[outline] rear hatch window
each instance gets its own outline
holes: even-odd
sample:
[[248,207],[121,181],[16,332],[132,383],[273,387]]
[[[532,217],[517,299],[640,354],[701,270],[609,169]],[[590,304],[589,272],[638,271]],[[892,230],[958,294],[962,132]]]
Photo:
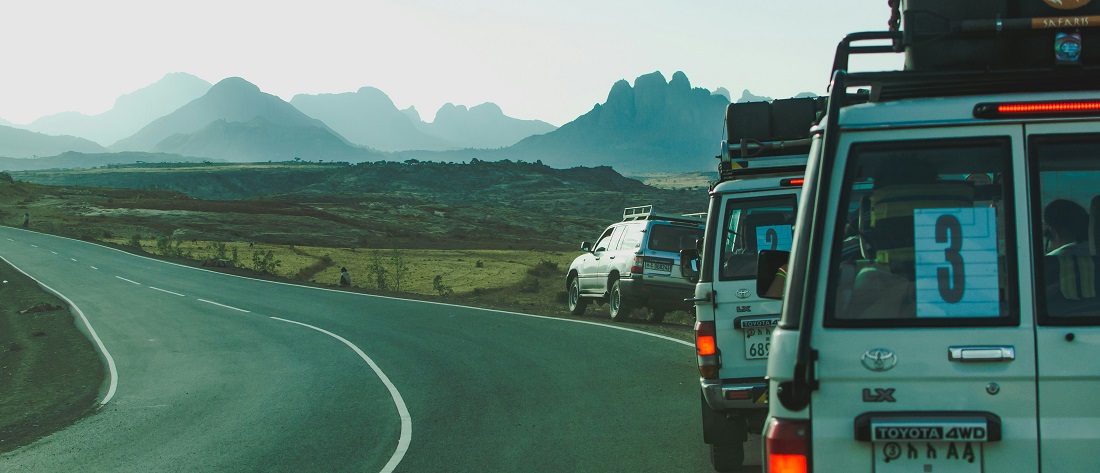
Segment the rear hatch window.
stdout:
[[1003,229],[1012,227],[1013,210],[1010,195],[1010,141],[1007,137],[865,143],[854,145],[849,155],[833,261],[830,284],[826,325],[864,327],[1011,325],[1018,319],[1012,292],[1015,277],[1012,271],[1014,238]]
[[793,225],[796,213],[795,209],[796,201],[792,194],[787,196],[750,199],[729,200],[726,205],[720,237],[721,249],[719,268],[719,280],[732,280],[755,279],[757,271],[757,258],[760,250],[779,250],[790,251],[793,238]]

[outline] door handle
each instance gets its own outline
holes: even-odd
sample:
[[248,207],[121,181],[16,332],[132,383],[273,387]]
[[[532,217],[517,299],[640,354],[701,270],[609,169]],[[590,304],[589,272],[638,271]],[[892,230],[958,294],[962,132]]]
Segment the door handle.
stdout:
[[988,362],[1011,361],[1015,359],[1015,351],[1013,346],[951,346],[948,355],[950,361],[961,362]]

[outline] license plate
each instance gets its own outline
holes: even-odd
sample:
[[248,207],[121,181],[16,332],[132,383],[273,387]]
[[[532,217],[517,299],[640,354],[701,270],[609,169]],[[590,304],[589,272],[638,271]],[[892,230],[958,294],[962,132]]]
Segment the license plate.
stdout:
[[982,473],[982,442],[919,442],[903,441],[893,442],[874,443],[874,472],[879,473]]
[[644,269],[670,273],[673,265],[670,263],[651,261],[644,261]]
[[767,359],[770,349],[770,336],[774,327],[749,327],[743,329],[745,340],[745,359]]

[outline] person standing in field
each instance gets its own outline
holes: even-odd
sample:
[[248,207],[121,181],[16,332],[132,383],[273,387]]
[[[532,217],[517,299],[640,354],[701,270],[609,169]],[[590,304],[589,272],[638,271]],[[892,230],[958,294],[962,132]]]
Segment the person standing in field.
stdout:
[[339,284],[342,287],[350,287],[352,282],[350,274],[346,267],[341,267],[341,274]]

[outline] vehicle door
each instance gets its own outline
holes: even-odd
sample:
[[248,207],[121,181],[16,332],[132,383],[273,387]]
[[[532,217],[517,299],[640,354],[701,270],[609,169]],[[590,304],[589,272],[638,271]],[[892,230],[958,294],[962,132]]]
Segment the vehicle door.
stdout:
[[818,386],[811,397],[813,461],[817,471],[877,472],[966,472],[1037,471],[1038,465],[1034,337],[1029,276],[1032,268],[1027,234],[1017,240],[1013,227],[1026,221],[1015,209],[1027,209],[1026,169],[1021,125],[896,129],[841,133],[834,175],[829,191],[831,212],[817,277],[828,284],[818,284],[812,342],[818,357],[814,367]]
[[[626,260],[619,248],[622,237],[629,224],[617,224],[611,228],[612,232],[606,242],[602,245],[598,245],[594,252],[595,262],[597,270],[596,276],[593,282],[593,287],[601,292],[606,292],[608,288],[607,280],[611,269]],[[625,264],[629,265],[631,263],[627,262]]]
[[1031,232],[1035,258],[1034,291],[1036,295],[1038,375],[1040,457],[1043,471],[1082,471],[1082,466],[1100,464],[1095,447],[1100,446],[1100,407],[1096,393],[1100,392],[1100,292],[1096,271],[1096,255],[1100,226],[1100,139],[1099,126],[1094,122],[1027,125],[1031,189]]
[[600,260],[606,252],[609,244],[617,226],[610,226],[603,232],[590,249],[590,253],[586,255],[582,255],[582,260],[577,269],[579,285],[582,292],[591,292],[603,286],[599,279],[599,268]]
[[[712,294],[716,317],[715,323],[716,337],[724,359],[719,373],[722,378],[736,378],[750,376],[763,376],[770,347],[771,330],[778,324],[781,301],[761,298],[756,292],[757,261],[759,250],[768,249],[789,251],[791,247],[798,189],[792,188],[781,191],[765,193],[727,195],[723,200],[713,266],[715,273]],[[759,360],[759,366],[753,369],[753,373],[747,374],[744,360]]]

